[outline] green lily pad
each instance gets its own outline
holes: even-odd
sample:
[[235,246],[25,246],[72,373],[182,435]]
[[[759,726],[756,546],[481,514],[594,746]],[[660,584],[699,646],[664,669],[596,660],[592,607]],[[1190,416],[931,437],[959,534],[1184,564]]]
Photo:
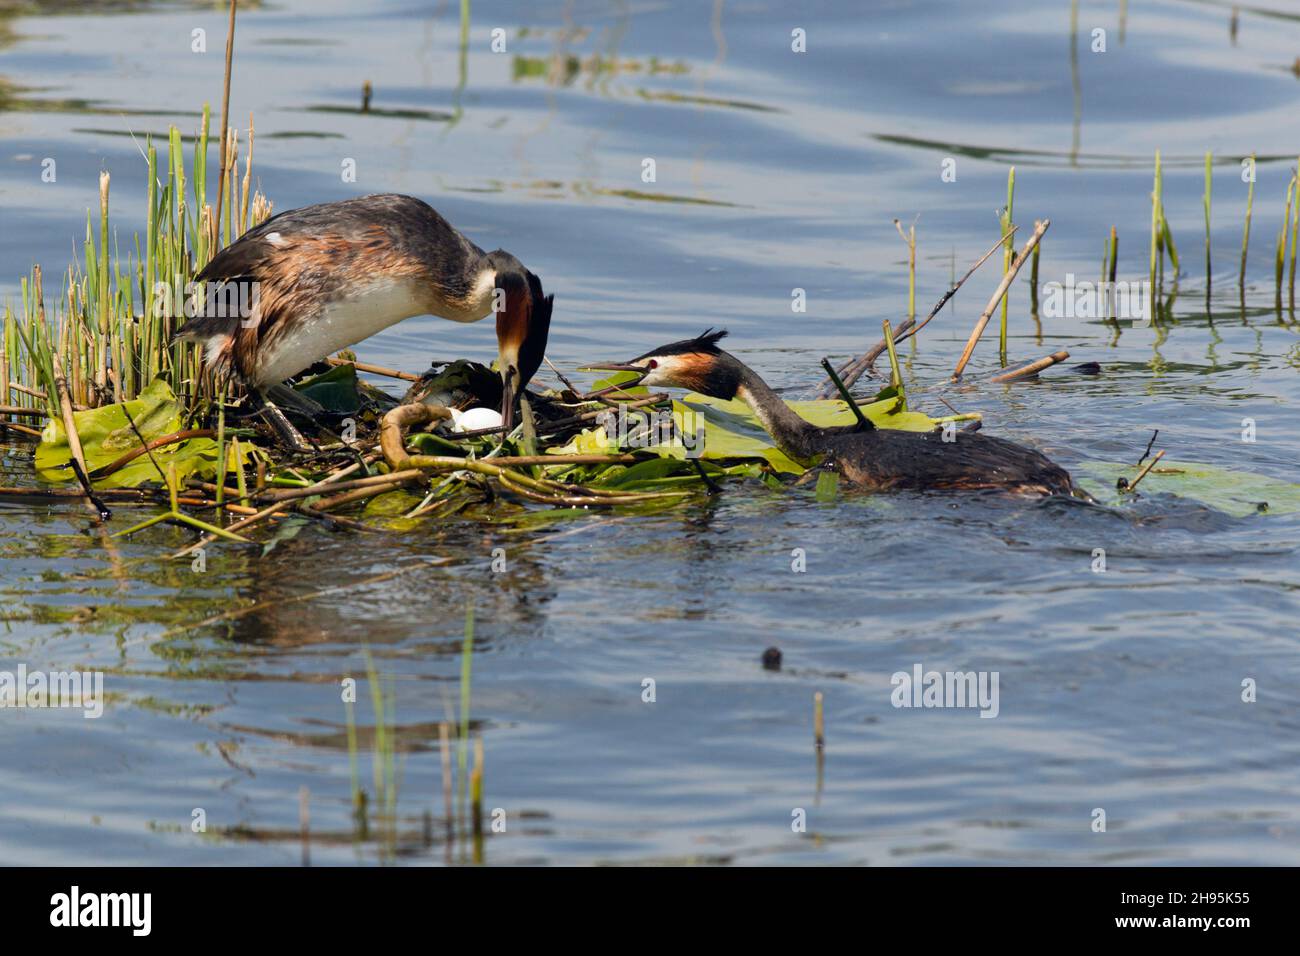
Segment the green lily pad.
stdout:
[[[73,413],[73,421],[81,441],[87,467],[92,472],[109,464],[141,445],[141,436],[147,442],[182,429],[181,407],[168,385],[156,378],[137,398],[126,402]],[[219,459],[219,444],[212,438],[194,438],[155,449],[151,455],[143,455],[110,475],[93,483],[98,488],[135,487],[147,482],[164,482],[154,459],[164,469],[172,463],[179,481],[193,475],[215,476]],[[42,431],[42,439],[35,452],[35,466],[40,480],[53,483],[75,481],[75,476],[69,466],[71,452],[62,420],[51,419]],[[252,454],[252,446],[240,443],[240,463],[248,463]],[[228,442],[229,467],[235,467],[233,448]],[[140,433],[131,427],[132,420]]]
[[[1249,472],[1224,469],[1210,464],[1163,459],[1142,480],[1137,490],[1138,494],[1168,493],[1195,500],[1234,516],[1243,516],[1261,512],[1286,514],[1300,511],[1300,485]],[[1115,504],[1132,501],[1134,495],[1117,493],[1115,482],[1121,476],[1132,480],[1139,470],[1135,466],[1105,462],[1087,462],[1078,468],[1081,484],[1100,501]]]
[[294,390],[316,402],[328,411],[339,413],[357,412],[361,404],[356,370],[353,365],[347,364],[333,367],[328,371],[305,380],[294,385]]
[[[73,421],[82,445],[87,467],[92,471],[109,464],[141,444],[128,419],[127,414],[146,441],[179,431],[182,426],[180,406],[168,385],[160,379],[155,379],[137,398],[127,402],[73,413]],[[73,472],[66,467],[72,458],[63,423],[60,419],[50,419],[42,430],[41,441],[35,452],[35,466],[42,479],[51,482],[74,480]]]
[[[199,437],[156,449],[151,453],[163,470],[172,465],[178,482],[182,482],[189,477],[216,478],[219,461],[219,444],[214,438]],[[149,456],[144,455],[110,475],[93,483],[96,488],[136,487],[149,482],[164,484],[166,480]],[[240,442],[238,463],[233,444],[227,440],[227,470],[232,471],[241,465],[246,465],[253,459],[253,446]]]

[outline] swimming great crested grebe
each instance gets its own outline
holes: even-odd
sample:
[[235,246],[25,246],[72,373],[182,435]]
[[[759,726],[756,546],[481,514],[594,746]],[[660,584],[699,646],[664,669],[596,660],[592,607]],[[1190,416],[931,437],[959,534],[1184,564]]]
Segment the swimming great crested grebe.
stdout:
[[301,449],[306,443],[279,410],[265,398],[267,390],[316,362],[405,318],[428,314],[458,322],[476,322],[493,311],[496,302],[499,369],[503,383],[502,415],[508,431],[513,424],[515,402],[543,360],[554,298],[544,294],[540,279],[504,250],[485,253],[421,200],[404,195],[381,194],[299,208],[280,213],[247,232],[213,258],[196,278],[212,283],[250,284],[254,293],[240,300],[254,303],[250,315],[207,315],[189,320],[176,336],[206,342],[205,357],[210,365],[238,374],[287,443]]
[[1006,440],[974,432],[955,432],[952,441],[944,441],[939,430],[927,433],[887,429],[858,430],[860,426],[818,427],[799,417],[755,372],[716,345],[727,333],[722,330],[663,346],[625,363],[594,365],[590,368],[643,372],[639,385],[685,388],[720,399],[738,398],[748,404],[780,450],[792,458],[803,462],[820,456],[850,482],[867,489],[996,489],[1023,494],[1087,496],[1076,488],[1067,472],[1038,452]]

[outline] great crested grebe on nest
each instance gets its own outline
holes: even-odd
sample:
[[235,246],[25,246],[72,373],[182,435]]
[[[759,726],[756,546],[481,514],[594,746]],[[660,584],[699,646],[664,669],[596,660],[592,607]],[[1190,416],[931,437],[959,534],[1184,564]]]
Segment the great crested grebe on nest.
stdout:
[[208,366],[237,374],[285,441],[296,449],[310,449],[288,419],[265,397],[268,390],[320,360],[408,317],[427,314],[462,323],[476,322],[495,310],[502,394],[501,413],[507,432],[513,424],[516,401],[541,363],[548,335],[554,297],[545,295],[539,278],[503,249],[486,254],[422,200],[403,195],[382,194],[298,208],[270,218],[218,253],[196,277],[201,282],[250,285],[254,293],[239,300],[254,303],[250,315],[207,315],[189,320],[175,335],[204,343]]
[[749,406],[779,449],[794,460],[806,461],[823,456],[823,464],[837,471],[850,483],[868,490],[908,489],[997,490],[1029,495],[1065,495],[1086,498],[1065,470],[1034,449],[978,432],[957,432],[952,441],[945,441],[938,430],[928,433],[860,426],[818,427],[800,417],[751,369],[716,344],[728,333],[709,331],[696,338],[668,344],[626,362],[589,366],[598,369],[632,371],[641,375],[638,385],[684,388],[719,399],[739,399]]

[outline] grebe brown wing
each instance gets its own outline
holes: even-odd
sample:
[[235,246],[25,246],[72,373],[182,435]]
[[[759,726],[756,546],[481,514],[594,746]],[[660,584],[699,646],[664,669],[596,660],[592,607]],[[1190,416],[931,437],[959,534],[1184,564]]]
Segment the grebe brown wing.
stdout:
[[190,321],[178,334],[186,338],[207,339],[210,362],[230,361],[245,380],[264,387],[285,379],[330,352],[357,342],[402,319],[427,312],[457,321],[475,321],[488,313],[494,273],[486,255],[423,201],[407,196],[384,194],[298,208],[279,214],[250,230],[216,256],[197,276],[201,280],[249,287],[241,300],[255,303],[250,315],[207,315]]
[[980,433],[954,432],[952,441],[944,442],[942,432],[921,433],[882,429],[872,432],[836,436],[828,443],[845,477],[856,483],[875,488],[960,489],[999,488],[1042,494],[1074,495],[1076,489],[1068,473],[1041,453],[1013,442]]

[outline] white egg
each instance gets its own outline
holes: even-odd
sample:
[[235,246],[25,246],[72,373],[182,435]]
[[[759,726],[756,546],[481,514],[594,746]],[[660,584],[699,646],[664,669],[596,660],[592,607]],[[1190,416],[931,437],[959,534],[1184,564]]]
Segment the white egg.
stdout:
[[449,409],[453,419],[453,432],[459,432],[474,431],[482,429],[499,427],[504,423],[501,414],[496,410],[484,407],[479,407],[463,411],[453,408]]

